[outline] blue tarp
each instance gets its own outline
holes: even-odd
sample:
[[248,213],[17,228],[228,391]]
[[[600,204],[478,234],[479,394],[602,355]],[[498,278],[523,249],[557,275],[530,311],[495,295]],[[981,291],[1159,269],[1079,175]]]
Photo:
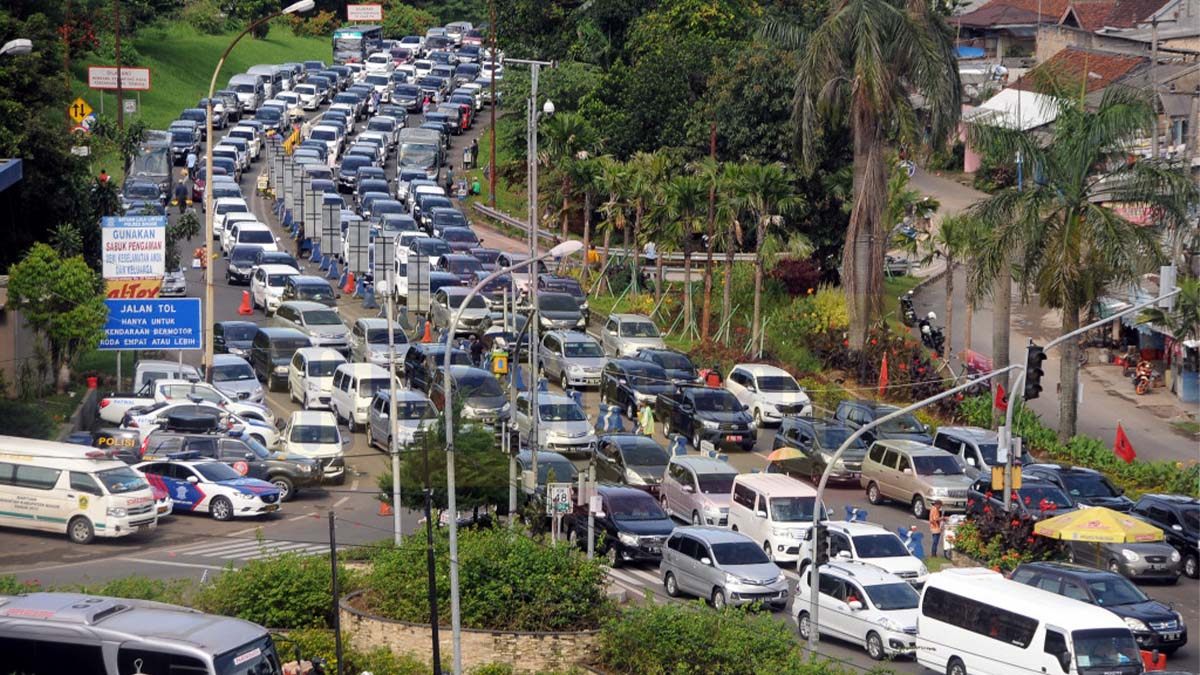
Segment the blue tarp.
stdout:
[[964,46],[959,46],[955,48],[957,57],[966,59],[983,58],[985,54],[984,49],[980,47]]

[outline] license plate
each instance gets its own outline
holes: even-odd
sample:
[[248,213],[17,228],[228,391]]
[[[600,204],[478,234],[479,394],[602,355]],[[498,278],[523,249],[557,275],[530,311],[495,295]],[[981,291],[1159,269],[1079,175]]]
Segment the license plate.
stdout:
[[278,510],[279,506],[276,504],[270,504],[265,507],[265,511],[268,512],[272,512]]
[[1180,637],[1181,633],[1177,632],[1171,633],[1163,633],[1160,635],[1160,639],[1166,641],[1177,641]]
[[661,548],[656,546],[652,547],[648,547],[650,548],[648,549],[651,554],[655,554],[657,555],[661,554]]
[[1164,564],[1152,564],[1148,567],[1154,571],[1161,571],[1167,569],[1167,566]]
[[136,527],[136,532],[144,532],[152,529],[152,525],[146,524],[148,525],[140,525]]
[[739,435],[730,435],[726,437],[728,441],[736,442],[740,442],[741,441],[743,437]]

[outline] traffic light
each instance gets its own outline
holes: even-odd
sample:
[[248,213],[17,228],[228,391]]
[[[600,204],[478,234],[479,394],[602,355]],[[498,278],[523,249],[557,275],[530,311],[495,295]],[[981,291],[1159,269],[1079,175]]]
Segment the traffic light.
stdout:
[[815,549],[814,556],[815,564],[819,566],[828,564],[830,560],[830,539],[828,530],[826,526],[822,524],[816,524],[814,532],[814,545]]
[[1042,347],[1031,343],[1027,348],[1027,356],[1023,400],[1028,401],[1038,398],[1042,390],[1041,380],[1045,372],[1041,366],[1047,357]]

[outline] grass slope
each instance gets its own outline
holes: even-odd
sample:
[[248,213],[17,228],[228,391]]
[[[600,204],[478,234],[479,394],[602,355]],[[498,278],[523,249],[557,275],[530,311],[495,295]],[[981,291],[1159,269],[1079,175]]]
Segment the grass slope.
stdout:
[[[207,92],[213,68],[235,34],[217,35],[202,35],[183,22],[144,28],[132,42],[142,58],[137,66],[150,68],[152,90],[141,93],[141,116],[151,128],[165,129],[183,108],[194,106]],[[328,63],[331,59],[331,43],[329,38],[302,38],[294,36],[287,27],[273,26],[267,38],[261,41],[245,36],[228,57],[217,79],[217,89],[224,88],[230,77],[254,65],[318,59]],[[86,61],[72,64],[72,92],[83,97],[95,110],[100,111],[100,98],[103,93],[105,116],[115,117],[116,96],[114,91],[102,92],[86,89],[87,65],[112,65]],[[126,92],[127,98],[135,98],[135,93]]]

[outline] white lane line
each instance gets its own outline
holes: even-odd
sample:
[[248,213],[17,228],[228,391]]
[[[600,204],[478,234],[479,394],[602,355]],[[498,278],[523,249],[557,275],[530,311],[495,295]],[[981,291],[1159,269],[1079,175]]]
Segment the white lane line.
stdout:
[[232,532],[225,536],[233,537],[248,534],[254,533],[260,530],[262,526],[255,526]]
[[349,496],[344,496],[332,505],[334,509],[339,508],[349,499]]
[[221,566],[165,561],[138,558],[124,557],[119,559],[124,561],[145,564],[168,566],[221,571],[226,568]]
[[301,515],[295,516],[287,519],[288,522],[294,522],[305,519],[309,518],[313,518],[315,514],[303,514]]
[[218,557],[244,551],[250,551],[259,549],[259,541],[228,545],[222,545],[210,546],[206,548],[196,549],[182,555],[204,557]]
[[274,547],[263,547],[258,549],[207,557],[218,557],[227,559],[242,560],[268,558],[280,554],[291,552],[302,552],[298,549],[305,549],[310,546],[307,544],[293,544],[293,545]]

